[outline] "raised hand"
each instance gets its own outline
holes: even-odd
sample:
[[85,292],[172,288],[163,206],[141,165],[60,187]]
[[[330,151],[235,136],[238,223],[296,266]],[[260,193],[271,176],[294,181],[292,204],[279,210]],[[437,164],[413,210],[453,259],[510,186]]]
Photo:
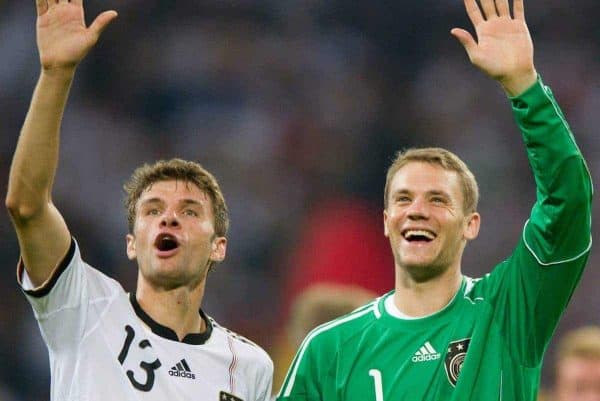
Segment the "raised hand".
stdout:
[[477,42],[467,30],[459,28],[452,29],[451,34],[457,38],[464,47],[472,63],[488,75],[499,82],[508,94],[513,96],[518,95],[534,83],[537,77],[533,61],[533,44],[525,21],[523,0],[513,0],[513,17],[510,12],[508,0],[480,0],[481,8],[475,0],[464,0],[466,11],[475,29]]
[[102,32],[117,15],[115,11],[106,11],[97,16],[90,26],[86,28],[84,15],[83,0],[36,0],[37,16],[37,41],[41,65],[44,70],[69,69],[73,70],[95,44]]

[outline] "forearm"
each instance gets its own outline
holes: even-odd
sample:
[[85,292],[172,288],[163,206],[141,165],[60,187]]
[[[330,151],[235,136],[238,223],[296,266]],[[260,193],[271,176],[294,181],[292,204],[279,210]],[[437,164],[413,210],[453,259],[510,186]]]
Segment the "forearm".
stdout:
[[590,241],[591,205],[592,187],[589,171],[565,119],[549,89],[539,82],[518,97],[512,99],[514,113],[522,132],[537,188],[537,198],[526,233],[526,239],[541,263],[551,264],[578,256],[589,248]]
[[60,129],[63,114],[74,74],[74,70],[47,71],[42,70],[20,135],[11,166],[6,204],[14,218],[21,219],[27,219],[40,212],[50,201],[51,190],[58,160]]

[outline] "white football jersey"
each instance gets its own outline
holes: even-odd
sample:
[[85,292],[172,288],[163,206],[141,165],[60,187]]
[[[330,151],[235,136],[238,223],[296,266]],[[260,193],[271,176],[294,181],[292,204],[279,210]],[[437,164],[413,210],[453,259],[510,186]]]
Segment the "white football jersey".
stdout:
[[208,328],[203,334],[190,334],[180,341],[172,330],[155,322],[139,307],[134,294],[128,295],[119,283],[86,264],[81,258],[78,246],[73,239],[68,255],[47,283],[41,288],[33,289],[23,265],[19,262],[18,273],[19,281],[33,309],[49,352],[51,375],[51,401],[58,401],[245,401],[268,401],[271,396],[273,364],[267,353],[255,344],[219,325],[200,310]]

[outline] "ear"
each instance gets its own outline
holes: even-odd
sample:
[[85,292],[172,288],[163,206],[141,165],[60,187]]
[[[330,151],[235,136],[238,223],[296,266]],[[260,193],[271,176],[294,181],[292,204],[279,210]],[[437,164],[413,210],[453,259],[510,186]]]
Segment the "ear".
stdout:
[[384,235],[385,237],[389,237],[389,230],[387,224],[388,217],[387,210],[384,209],[383,213],[384,227]]
[[126,241],[127,247],[126,249],[128,258],[131,260],[135,260],[137,255],[136,252],[136,248],[135,237],[131,234],[127,234],[126,237]]
[[220,262],[224,260],[226,253],[227,239],[224,237],[216,237],[212,240],[211,247],[210,261],[215,262]]
[[474,212],[466,216],[465,225],[463,236],[465,240],[471,240],[475,239],[478,235],[480,227],[481,218],[478,212]]

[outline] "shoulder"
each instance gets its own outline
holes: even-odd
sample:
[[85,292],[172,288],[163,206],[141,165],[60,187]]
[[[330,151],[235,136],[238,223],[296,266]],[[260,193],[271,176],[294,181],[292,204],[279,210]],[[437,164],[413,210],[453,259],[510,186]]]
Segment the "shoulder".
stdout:
[[220,337],[227,344],[225,345],[237,360],[259,366],[272,372],[273,370],[273,363],[270,357],[264,349],[254,342],[243,336],[223,326],[222,326],[211,317],[207,316],[213,328],[213,335]]
[[22,259],[19,263],[17,270],[17,280],[24,292],[31,301],[41,300],[44,305],[51,308],[52,301],[48,300],[56,298],[59,306],[67,304],[81,304],[85,297],[89,301],[93,299],[113,296],[124,291],[119,283],[85,262],[82,258],[78,243],[72,238],[70,247],[66,255],[43,285],[36,288],[32,285],[24,268]]
[[318,326],[307,334],[302,344],[300,352],[309,347],[314,347],[327,349],[332,346],[342,344],[352,340],[353,338],[362,334],[366,328],[370,326],[376,322],[380,313],[378,307],[381,298],[377,298],[371,302],[347,314]]
[[498,265],[491,273],[487,273],[482,277],[478,278],[474,278],[466,276],[463,276],[465,284],[464,285],[463,298],[470,301],[472,303],[485,300],[490,284],[494,279],[493,273],[497,270],[501,270],[501,265]]

